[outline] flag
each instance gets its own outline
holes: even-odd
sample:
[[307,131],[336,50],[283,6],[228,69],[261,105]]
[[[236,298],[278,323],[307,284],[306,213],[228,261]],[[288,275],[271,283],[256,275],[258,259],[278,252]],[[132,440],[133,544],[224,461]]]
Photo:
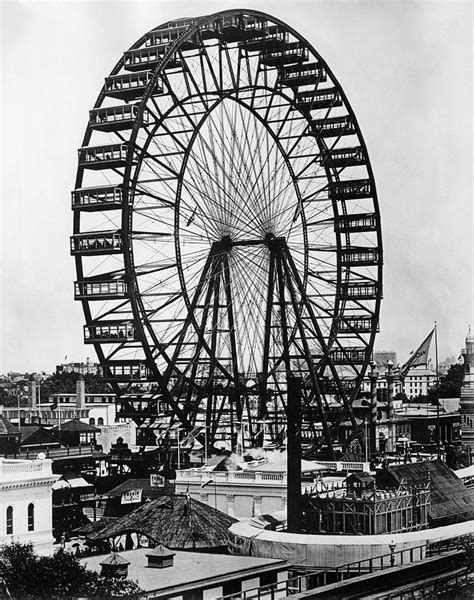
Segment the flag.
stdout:
[[431,340],[433,336],[435,330],[433,329],[415,352],[413,352],[408,360],[401,368],[400,374],[403,378],[407,374],[410,368],[421,365],[427,365],[428,359],[428,354],[430,346]]

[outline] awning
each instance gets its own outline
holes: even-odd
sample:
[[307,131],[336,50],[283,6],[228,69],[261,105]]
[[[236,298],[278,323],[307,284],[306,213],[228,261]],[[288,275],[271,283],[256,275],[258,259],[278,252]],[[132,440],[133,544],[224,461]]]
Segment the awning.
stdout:
[[57,481],[53,484],[52,489],[55,490],[70,488],[70,489],[74,488],[93,487],[92,484],[88,483],[85,479],[79,476],[69,477],[62,478]]

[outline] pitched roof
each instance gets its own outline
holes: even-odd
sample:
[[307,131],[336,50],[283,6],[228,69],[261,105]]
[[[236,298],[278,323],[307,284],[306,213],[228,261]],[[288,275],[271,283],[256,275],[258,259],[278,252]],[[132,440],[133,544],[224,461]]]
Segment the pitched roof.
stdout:
[[164,487],[150,486],[150,478],[133,478],[127,480],[105,493],[106,496],[110,496],[121,497],[126,491],[141,489],[143,497],[153,499],[164,495],[168,495],[174,491],[174,484],[166,481]]
[[0,435],[3,435],[15,433],[18,434],[19,432],[18,427],[17,427],[7,419],[1,415],[0,416]]
[[84,423],[76,418],[65,422],[53,427],[49,430],[55,433],[62,432],[99,432],[100,428]]
[[157,543],[173,549],[197,549],[222,547],[227,545],[228,528],[237,520],[220,511],[185,495],[174,495],[172,496],[163,496],[141,506],[130,513],[117,519],[113,523],[107,524],[99,533],[88,536],[90,540],[103,540],[130,532],[136,532],[150,537]]
[[113,553],[110,555],[105,559],[98,564],[102,565],[129,565],[130,561],[125,559],[115,552],[111,552]]
[[390,466],[387,470],[400,484],[403,478],[409,486],[426,482],[430,477],[431,481],[431,503],[430,516],[436,524],[448,524],[474,519],[474,497],[472,493],[446,464],[439,460],[404,464]]

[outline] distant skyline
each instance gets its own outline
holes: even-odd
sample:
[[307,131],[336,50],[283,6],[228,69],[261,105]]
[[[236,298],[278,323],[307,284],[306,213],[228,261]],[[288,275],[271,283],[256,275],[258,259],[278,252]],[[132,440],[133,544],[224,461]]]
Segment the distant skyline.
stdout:
[[[375,350],[394,350],[403,364],[438,321],[439,357],[458,356],[473,317],[472,102],[472,2],[428,1],[250,1],[245,4],[281,19],[305,36],[327,61],[345,91],[357,117],[368,148],[379,195],[385,259],[382,310]],[[11,371],[51,371],[67,356],[70,361],[97,360],[93,348],[82,343],[83,318],[81,304],[73,301],[74,261],[69,255],[69,236],[72,232],[70,193],[74,186],[78,149],[89,114],[105,78],[120,57],[143,33],[170,19],[207,14],[236,6],[235,2],[160,0],[152,2],[61,2],[5,1],[0,3],[1,33],[1,182],[0,373]]]

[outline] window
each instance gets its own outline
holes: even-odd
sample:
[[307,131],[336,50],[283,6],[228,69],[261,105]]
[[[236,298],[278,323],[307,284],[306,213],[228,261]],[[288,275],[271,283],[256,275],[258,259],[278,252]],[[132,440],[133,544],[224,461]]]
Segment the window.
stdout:
[[104,419],[101,417],[99,417],[97,423],[99,426],[104,425]]
[[35,504],[31,503],[28,506],[28,531],[34,531],[34,505]]
[[95,418],[91,417],[90,419],[89,417],[89,424],[91,425],[95,425]]
[[13,508],[12,506],[8,506],[6,512],[6,534],[9,535],[13,534]]

